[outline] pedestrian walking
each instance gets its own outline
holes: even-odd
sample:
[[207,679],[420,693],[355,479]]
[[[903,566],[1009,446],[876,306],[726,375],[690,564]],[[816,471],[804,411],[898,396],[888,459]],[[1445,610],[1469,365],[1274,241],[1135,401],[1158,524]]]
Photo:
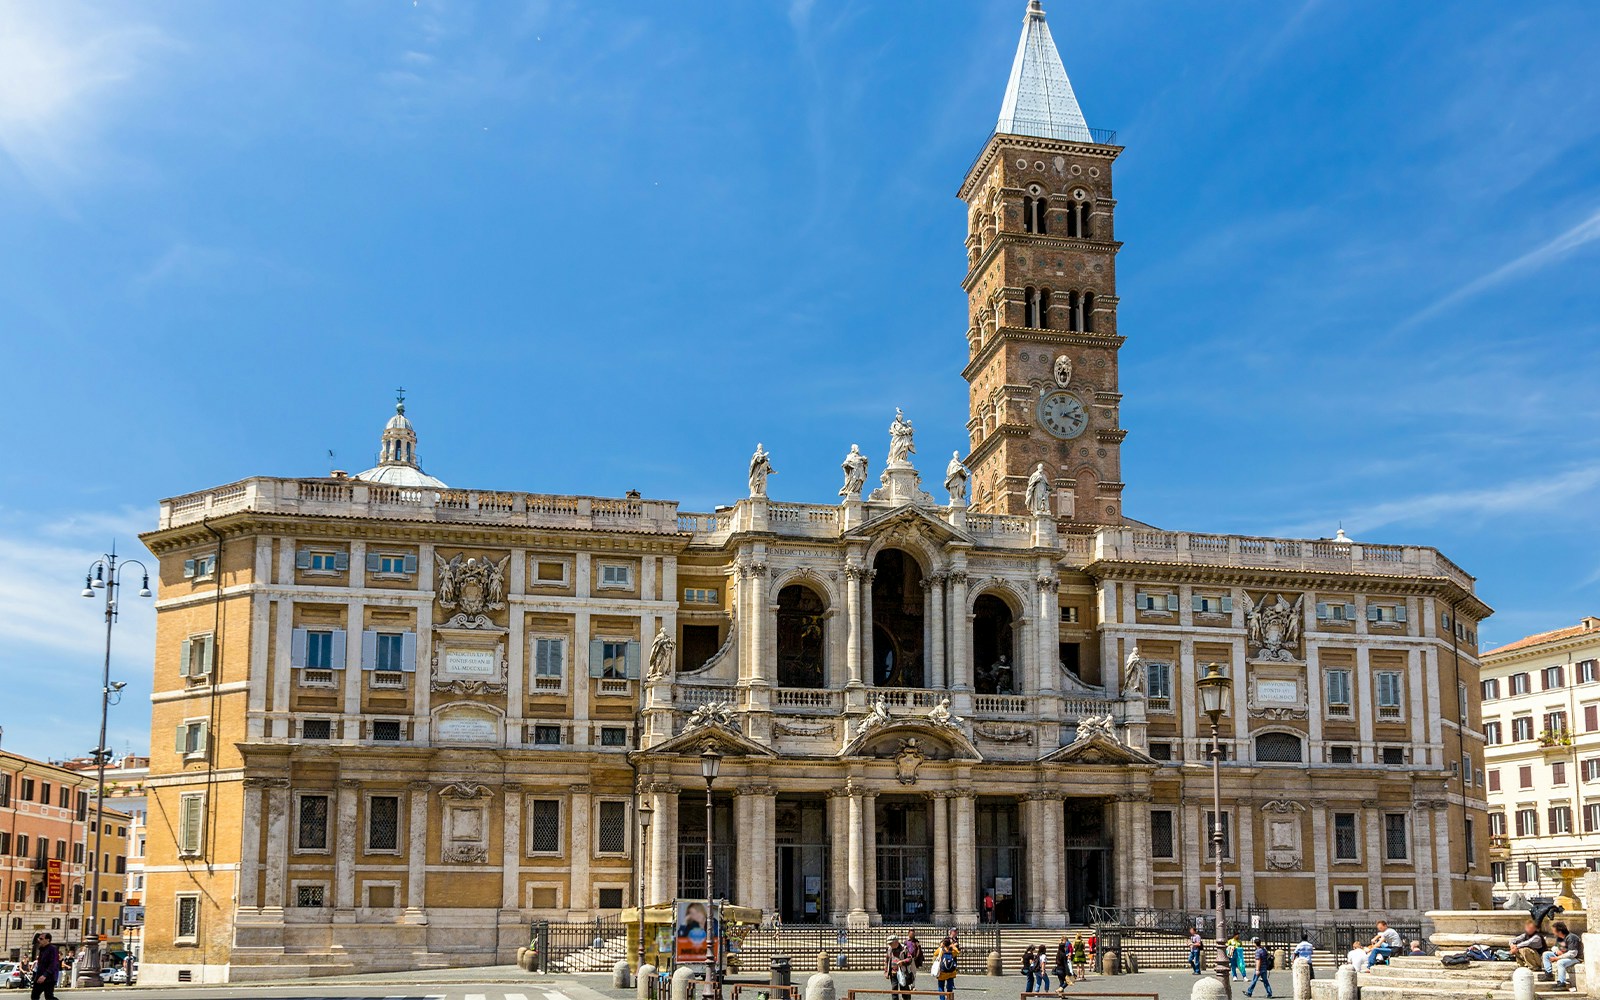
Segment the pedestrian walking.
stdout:
[[1068,934],[1062,934],[1056,949],[1053,967],[1059,983],[1063,988],[1068,980],[1070,967],[1070,946]]
[[1274,997],[1268,974],[1272,971],[1275,963],[1271,953],[1259,937],[1251,940],[1254,947],[1254,974],[1245,989],[1243,995],[1249,997],[1253,995],[1253,990],[1258,984],[1264,987],[1267,998]]
[[1072,953],[1071,957],[1074,981],[1082,981],[1085,977],[1085,968],[1087,961],[1087,954],[1086,945],[1083,937],[1080,932],[1074,939],[1072,946]]
[[1020,965],[1025,978],[1025,992],[1038,992],[1038,972],[1040,965],[1039,958],[1034,946],[1029,945],[1022,954]]
[[1313,960],[1314,948],[1309,939],[1309,932],[1302,935],[1301,941],[1295,947],[1293,953],[1294,958],[1303,958],[1307,960],[1309,977],[1315,979],[1315,969]]
[[925,962],[925,957],[920,940],[917,938],[915,929],[910,929],[903,945],[915,968],[920,971]]
[[33,941],[32,982],[32,1000],[39,1000],[41,995],[50,1000],[55,1000],[55,988],[61,969],[61,957],[57,946],[53,944],[52,935],[46,931],[36,934]]
[[885,978],[889,980],[892,995],[899,1000],[910,1000],[910,991],[914,988],[915,976],[915,965],[898,937],[891,937],[889,943],[885,961]]
[[1246,956],[1243,944],[1236,931],[1225,944],[1225,953],[1230,965],[1231,978],[1235,981],[1243,982],[1246,978]]
[[959,946],[947,936],[935,951],[933,960],[939,992],[954,995],[958,964]]
[[1189,964],[1194,976],[1202,976],[1201,959],[1202,939],[1195,926],[1190,926],[1189,931]]

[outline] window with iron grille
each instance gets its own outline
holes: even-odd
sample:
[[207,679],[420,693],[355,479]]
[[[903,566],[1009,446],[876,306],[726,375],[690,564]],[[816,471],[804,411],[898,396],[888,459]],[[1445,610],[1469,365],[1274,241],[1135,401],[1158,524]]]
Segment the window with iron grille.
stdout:
[[597,850],[601,854],[618,854],[625,853],[627,849],[627,803],[619,801],[600,801],[599,807]]
[[1402,813],[1387,813],[1385,817],[1385,858],[1389,861],[1403,861],[1409,859],[1409,849],[1407,816]]
[[324,906],[325,886],[320,884],[301,884],[296,886],[295,895],[295,906],[301,908],[320,908]]
[[626,747],[628,744],[626,727],[608,727],[601,728],[601,745],[611,747]]
[[199,897],[190,895],[177,896],[176,929],[176,937],[180,939],[193,939],[198,935]]
[[374,852],[381,851],[386,852],[398,850],[398,824],[399,800],[397,796],[372,796],[368,801],[368,837],[367,850]]
[[325,795],[301,795],[299,799],[299,813],[297,827],[297,847],[301,850],[325,850],[327,846],[328,818],[329,798]]
[[1336,861],[1359,861],[1357,829],[1357,816],[1353,813],[1334,813],[1334,855]]
[[304,719],[301,723],[301,738],[305,740],[327,740],[331,739],[332,724],[330,719]]
[[598,892],[598,909],[622,909],[624,891],[620,888],[600,888]]
[[372,724],[372,740],[377,741],[400,741],[402,737],[401,723],[397,720],[375,720]]
[[555,854],[561,851],[561,804],[559,800],[551,799],[531,799],[530,830],[530,854]]
[[1406,750],[1402,747],[1383,747],[1381,755],[1382,763],[1389,765],[1404,765],[1406,762]]
[[1173,759],[1173,748],[1171,742],[1165,741],[1157,741],[1149,744],[1148,749],[1149,754],[1153,759],[1161,761],[1169,761]]
[[1303,762],[1303,744],[1299,737],[1285,733],[1262,733],[1256,739],[1256,758],[1258,762],[1289,762],[1298,763]]
[[1354,752],[1352,747],[1348,745],[1336,745],[1328,747],[1328,754],[1329,762],[1340,764],[1350,764],[1354,762]]
[[1151,810],[1151,853],[1154,858],[1175,858],[1174,815],[1170,810]]
[[535,745],[560,745],[562,741],[561,736],[561,727],[557,725],[535,725],[534,730],[534,741]]

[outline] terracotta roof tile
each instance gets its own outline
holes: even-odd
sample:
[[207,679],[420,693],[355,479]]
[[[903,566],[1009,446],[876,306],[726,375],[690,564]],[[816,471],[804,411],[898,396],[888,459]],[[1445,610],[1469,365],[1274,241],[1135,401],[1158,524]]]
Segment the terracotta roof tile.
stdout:
[[1485,652],[1481,657],[1486,657],[1518,650],[1546,643],[1555,642],[1581,635],[1587,632],[1600,631],[1586,623],[1535,634]]

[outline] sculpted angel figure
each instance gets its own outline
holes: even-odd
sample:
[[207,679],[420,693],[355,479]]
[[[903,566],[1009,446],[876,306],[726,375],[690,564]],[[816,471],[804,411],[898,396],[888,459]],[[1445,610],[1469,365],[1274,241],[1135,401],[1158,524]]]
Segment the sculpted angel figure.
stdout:
[[1025,496],[1025,503],[1030,512],[1036,515],[1050,515],[1050,485],[1045,473],[1043,463],[1039,463],[1030,477],[1027,484]]
[[490,607],[497,609],[503,607],[505,591],[505,577],[510,559],[510,555],[504,557],[497,563],[490,563],[486,566],[488,602]]
[[950,711],[950,699],[946,697],[928,711],[927,720],[936,725],[951,727],[959,727],[961,720]]
[[658,631],[653,640],[649,657],[648,677],[652,680],[664,678],[671,672],[675,650],[675,642],[662,626]]
[[947,466],[945,479],[944,483],[948,491],[951,502],[965,501],[967,496],[969,473],[960,461],[959,452],[952,452],[952,458]]
[[913,424],[904,418],[902,410],[897,407],[896,416],[889,429],[891,437],[889,464],[909,464],[909,456],[915,453],[913,438]]
[[857,729],[857,733],[889,723],[890,719],[884,698],[880,695],[874,703],[868,715],[863,718]]
[[1125,662],[1122,681],[1122,693],[1125,698],[1143,698],[1145,693],[1146,671],[1138,648],[1136,644],[1130,651]]
[[866,479],[869,461],[866,456],[861,453],[857,444],[852,444],[850,451],[842,463],[842,468],[845,474],[845,482],[838,494],[845,497],[859,497]]
[[768,476],[776,473],[771,464],[769,455],[765,451],[760,442],[750,460],[749,469],[749,479],[750,497],[766,497],[766,484]]
[[438,598],[441,604],[447,607],[454,606],[456,599],[456,577],[462,557],[458,554],[454,559],[440,564],[437,571],[438,581]]

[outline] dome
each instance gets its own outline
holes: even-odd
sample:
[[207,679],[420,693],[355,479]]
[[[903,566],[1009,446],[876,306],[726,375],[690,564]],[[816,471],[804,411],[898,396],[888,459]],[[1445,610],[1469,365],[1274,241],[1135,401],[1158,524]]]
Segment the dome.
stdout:
[[396,464],[377,466],[354,477],[365,482],[405,488],[419,488],[442,489],[448,488],[445,483],[413,466]]
[[404,395],[397,400],[395,415],[388,420],[382,434],[379,465],[359,474],[355,478],[362,481],[404,488],[446,489],[446,484],[434,477],[428,475],[421,469],[416,456],[417,437],[413,424],[405,415]]

